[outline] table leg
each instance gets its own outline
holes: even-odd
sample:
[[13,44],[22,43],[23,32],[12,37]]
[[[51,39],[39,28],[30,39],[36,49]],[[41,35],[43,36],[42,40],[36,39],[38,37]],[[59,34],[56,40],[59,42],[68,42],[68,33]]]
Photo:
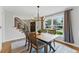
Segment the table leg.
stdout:
[[44,46],[44,52],[47,53],[48,53],[48,45]]
[[52,48],[53,52],[55,52],[55,50],[52,46],[51,43],[49,43],[50,48],[50,52]]
[[55,39],[53,42],[55,48]]

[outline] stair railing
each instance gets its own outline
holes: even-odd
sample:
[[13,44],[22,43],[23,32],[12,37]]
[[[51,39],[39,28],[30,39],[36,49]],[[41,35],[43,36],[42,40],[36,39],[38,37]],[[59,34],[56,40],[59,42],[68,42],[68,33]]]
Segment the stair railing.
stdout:
[[29,29],[27,25],[24,21],[17,17],[15,17],[14,21],[15,19],[14,27],[15,27],[21,31],[25,34],[26,40],[25,47],[27,44],[27,38],[28,40],[27,36],[29,31]]

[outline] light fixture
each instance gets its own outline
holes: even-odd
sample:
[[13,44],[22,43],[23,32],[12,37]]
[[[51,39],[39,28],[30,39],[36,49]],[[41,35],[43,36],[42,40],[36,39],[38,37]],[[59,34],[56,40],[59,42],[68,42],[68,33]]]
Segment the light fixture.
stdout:
[[37,16],[32,18],[33,21],[40,21],[39,11],[39,7],[41,6],[37,6]]
[[41,6],[37,6],[37,19],[39,22],[39,7]]
[[35,21],[44,21],[40,19],[43,17],[44,19],[44,16],[40,17],[39,12],[39,10],[40,6],[37,6],[37,16]]

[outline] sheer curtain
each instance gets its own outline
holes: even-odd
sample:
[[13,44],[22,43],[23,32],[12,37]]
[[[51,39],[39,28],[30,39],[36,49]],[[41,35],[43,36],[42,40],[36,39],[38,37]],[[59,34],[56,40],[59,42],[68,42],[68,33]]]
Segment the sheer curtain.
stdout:
[[72,30],[72,27],[70,15],[71,10],[66,10],[64,13],[64,37],[65,41],[70,43],[74,43]]

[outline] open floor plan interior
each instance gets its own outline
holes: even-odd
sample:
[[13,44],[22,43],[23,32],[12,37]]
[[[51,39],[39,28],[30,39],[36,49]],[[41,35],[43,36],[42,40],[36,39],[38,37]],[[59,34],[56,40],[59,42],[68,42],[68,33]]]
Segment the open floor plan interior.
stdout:
[[78,28],[79,22],[79,6],[0,6],[0,52],[3,53],[78,53],[79,51],[79,26]]

